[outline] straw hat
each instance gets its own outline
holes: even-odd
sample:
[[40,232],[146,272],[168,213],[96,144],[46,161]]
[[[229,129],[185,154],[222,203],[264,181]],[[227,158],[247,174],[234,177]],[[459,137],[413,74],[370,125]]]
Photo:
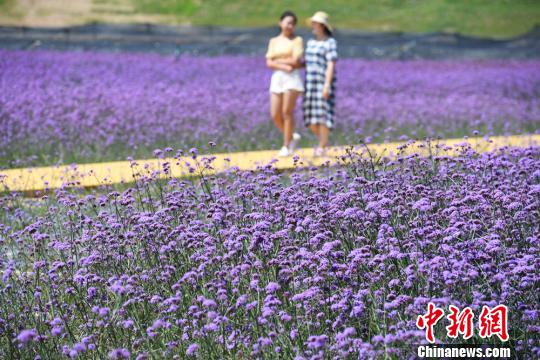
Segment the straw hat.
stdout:
[[308,24],[312,25],[311,24],[311,22],[317,22],[322,24],[327,27],[330,32],[333,32],[333,29],[329,22],[329,15],[326,13],[322,11],[317,11],[312,17],[308,19]]

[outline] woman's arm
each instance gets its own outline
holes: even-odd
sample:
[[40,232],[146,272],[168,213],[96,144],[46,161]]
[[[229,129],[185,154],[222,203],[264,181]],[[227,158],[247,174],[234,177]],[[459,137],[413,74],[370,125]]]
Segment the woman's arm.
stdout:
[[267,66],[272,69],[277,70],[282,70],[290,72],[294,69],[303,67],[302,59],[303,51],[303,41],[301,37],[296,37],[293,41],[292,55],[287,57],[280,57],[278,58],[274,57],[273,47],[274,41],[272,40],[270,41],[266,57],[267,57]]
[[329,98],[332,81],[334,75],[335,65],[336,61],[329,61],[327,67],[325,75],[325,81],[323,89],[323,93],[322,95],[324,99],[328,99]]
[[301,37],[297,37],[293,40],[292,51],[292,55],[287,57],[276,59],[276,61],[282,64],[290,65],[294,69],[303,67],[302,58],[304,52],[303,45],[303,41]]
[[267,59],[266,63],[268,68],[275,70],[281,70],[289,72],[292,71],[293,67],[293,66],[290,65],[285,63],[280,62],[279,60]]
[[274,60],[277,62],[281,64],[284,64],[292,66],[294,68],[299,68],[303,67],[303,62],[302,64],[301,58],[287,57],[289,58],[281,58]]
[[327,68],[325,74],[325,81],[323,89],[323,93],[322,95],[324,99],[328,99],[330,97],[330,93],[332,81],[334,77],[335,71],[335,65],[338,57],[337,50],[337,44],[334,38],[330,38],[328,41],[328,48],[325,56],[327,63]]

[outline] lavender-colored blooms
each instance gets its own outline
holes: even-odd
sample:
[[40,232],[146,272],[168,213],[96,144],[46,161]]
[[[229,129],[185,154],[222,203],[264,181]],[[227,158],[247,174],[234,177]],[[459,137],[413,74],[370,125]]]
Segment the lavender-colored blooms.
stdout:
[[123,348],[119,349],[115,349],[109,352],[108,354],[109,358],[113,360],[128,359],[130,358],[130,353],[127,349]]
[[195,343],[191,344],[190,344],[187,349],[186,352],[187,355],[192,356],[196,354],[199,348],[199,345]]
[[[271,71],[265,67],[263,56],[176,57],[153,54],[127,54],[80,52],[22,51],[0,51],[0,157],[10,161],[13,166],[29,163],[109,158],[122,159],[134,154],[150,157],[155,149],[162,155],[161,145],[189,148],[194,145],[206,144],[205,139],[215,140],[221,146],[227,145],[232,149],[258,149],[279,144],[280,137],[269,118],[268,89]],[[373,61],[342,59],[337,66],[338,89],[335,140],[355,142],[360,137],[397,139],[405,134],[409,137],[428,135],[461,136],[479,129],[486,134],[531,132],[540,129],[540,61]],[[300,101],[297,107],[298,128],[302,130]]]
[[274,282],[270,282],[266,287],[266,291],[269,293],[274,293],[278,290],[280,289],[280,285],[278,283]]
[[[400,352],[426,340],[424,332],[416,327],[416,317],[426,312],[429,301],[448,311],[449,305],[470,306],[478,320],[482,306],[507,305],[510,339],[507,345],[515,349],[520,358],[535,358],[538,352],[538,291],[540,259],[540,147],[508,148],[480,155],[466,145],[456,145],[461,149],[455,158],[443,155],[441,146],[433,146],[433,157],[398,154],[396,159],[384,159],[373,165],[365,155],[351,154],[344,166],[317,169],[301,168],[285,174],[270,166],[261,166],[257,172],[231,171],[221,176],[202,175],[192,180],[170,179],[158,181],[156,174],[141,178],[137,183],[118,190],[103,188],[89,194],[75,189],[58,189],[39,201],[20,199],[16,193],[1,197],[0,234],[0,298],[0,358],[33,358],[39,351],[51,357],[180,358],[195,356],[202,358],[404,358]],[[444,319],[434,328],[437,340],[459,344],[464,340],[447,338]],[[472,342],[484,343],[476,326]]]
[[38,334],[36,330],[34,329],[26,329],[22,331],[21,331],[17,338],[18,341],[23,344],[33,341],[37,338]]

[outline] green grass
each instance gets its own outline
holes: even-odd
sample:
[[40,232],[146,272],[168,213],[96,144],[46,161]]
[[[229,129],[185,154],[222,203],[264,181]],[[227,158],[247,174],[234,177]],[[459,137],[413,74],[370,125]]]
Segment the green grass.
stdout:
[[332,22],[339,28],[350,28],[377,31],[429,32],[436,31],[457,32],[470,35],[498,37],[509,37],[524,33],[540,22],[540,1],[536,0],[385,0],[372,1],[364,0],[349,1],[345,0],[329,0],[322,2],[295,0],[290,1],[216,0],[164,0],[160,1],[142,0],[130,0],[139,12],[151,14],[164,14],[176,16],[180,19],[188,19],[195,25],[256,26],[276,25],[282,11],[288,9],[295,11],[301,20],[300,25],[305,26],[304,20],[318,10],[324,10],[330,14]]
[[[323,10],[329,13],[332,21],[337,28],[358,29],[372,31],[399,31],[420,33],[439,31],[459,33],[467,35],[501,38],[516,36],[524,33],[540,23],[540,1],[536,0],[351,0],[329,0],[322,2],[295,0],[287,1],[271,0],[158,0],[92,0],[94,4],[110,5],[110,9],[122,2],[131,3],[135,10],[135,15],[167,15],[162,21],[154,17],[152,21],[175,22],[179,24],[208,25],[240,27],[265,26],[276,25],[282,12],[287,9],[295,11],[300,19],[300,26],[306,26],[305,20],[317,10]],[[0,0],[0,13],[18,17],[23,16],[24,7],[18,6],[21,0]],[[94,15],[96,21],[101,22],[100,15]],[[125,21],[130,22],[129,13]]]
[[[0,0],[0,19],[4,18],[2,17],[7,17],[11,19],[20,19],[23,15],[23,14],[20,9],[17,9],[16,4],[18,0]],[[105,1],[109,1],[111,0],[107,0]]]
[[0,0],[0,11],[3,10],[7,9],[8,7],[12,5],[13,0]]
[[149,0],[131,0],[133,4],[138,11],[142,13],[165,14],[179,14],[185,16],[193,16],[198,9],[199,8],[198,1],[194,0],[163,0],[159,1]]

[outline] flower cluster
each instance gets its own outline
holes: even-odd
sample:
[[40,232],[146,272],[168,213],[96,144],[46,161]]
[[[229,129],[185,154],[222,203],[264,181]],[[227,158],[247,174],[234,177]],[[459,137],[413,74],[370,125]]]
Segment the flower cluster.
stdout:
[[[526,359],[540,356],[538,313],[540,206],[540,148],[508,149],[481,155],[466,146],[457,157],[410,155],[376,161],[351,152],[343,166],[316,169],[301,168],[284,175],[270,165],[251,173],[234,170],[223,176],[206,176],[203,171],[195,181],[145,179],[120,191],[85,193],[63,189],[30,208],[14,193],[2,199],[3,214],[0,225],[0,358],[23,358],[127,358],[295,358],[299,359],[401,357],[404,345],[424,342],[424,332],[416,328],[416,318],[424,313],[429,302],[446,309],[451,305],[479,312],[483,305],[505,304],[509,310],[509,344]],[[444,342],[463,342],[445,337],[445,327],[435,327],[436,338]],[[476,336],[466,341],[480,343],[486,342]]]

